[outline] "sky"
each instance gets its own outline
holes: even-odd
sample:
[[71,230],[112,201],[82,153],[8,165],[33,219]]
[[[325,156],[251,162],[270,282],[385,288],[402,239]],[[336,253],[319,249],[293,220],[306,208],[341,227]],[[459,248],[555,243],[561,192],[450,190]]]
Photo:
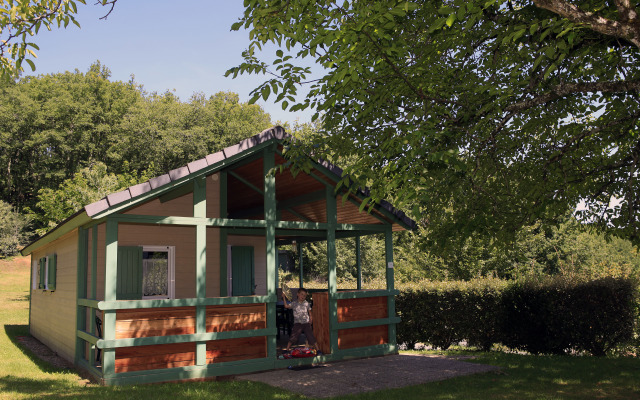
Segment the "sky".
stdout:
[[[65,29],[41,30],[33,40],[41,49],[37,52],[36,71],[32,72],[25,62],[25,75],[36,75],[78,70],[85,73],[96,60],[111,70],[111,81],[129,81],[133,74],[137,83],[143,85],[146,91],[163,93],[168,90],[172,91],[183,101],[188,101],[193,93],[202,92],[208,96],[221,91],[231,91],[239,94],[241,102],[251,99],[249,93],[264,80],[263,75],[241,75],[235,79],[223,77],[225,72],[243,61],[241,53],[249,45],[249,34],[247,30],[230,31],[230,26],[241,17],[244,9],[241,0],[119,0],[113,11],[106,20],[99,20],[109,9],[96,5],[94,0],[87,0],[87,5],[78,5],[77,19],[82,28],[71,24]],[[268,101],[257,102],[271,115],[272,122],[309,122],[313,111],[291,113],[282,110],[281,105]]]

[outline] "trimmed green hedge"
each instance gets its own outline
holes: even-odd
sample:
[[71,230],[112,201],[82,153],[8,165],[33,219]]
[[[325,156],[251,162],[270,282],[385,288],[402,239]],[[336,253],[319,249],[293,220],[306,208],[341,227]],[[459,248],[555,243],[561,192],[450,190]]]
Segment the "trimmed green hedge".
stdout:
[[444,349],[457,342],[467,340],[469,344],[487,350],[495,343],[501,343],[510,348],[524,350],[534,353],[549,353],[560,354],[572,351],[584,351],[596,355],[601,355],[633,339],[636,316],[636,303],[637,283],[631,279],[607,278],[591,281],[583,281],[562,277],[511,282],[494,279],[487,279],[468,282],[427,282],[400,289],[401,293],[397,296],[396,307],[402,320],[398,327],[398,343],[404,343],[411,347],[420,341]]

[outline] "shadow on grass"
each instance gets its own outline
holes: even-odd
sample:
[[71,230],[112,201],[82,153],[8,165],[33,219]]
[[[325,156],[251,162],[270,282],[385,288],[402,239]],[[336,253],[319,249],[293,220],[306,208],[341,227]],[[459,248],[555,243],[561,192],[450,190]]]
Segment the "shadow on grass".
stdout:
[[23,295],[19,296],[9,299],[9,301],[14,302],[29,302],[30,300],[30,294],[25,294],[27,295]]
[[296,400],[305,399],[302,396],[273,388],[265,384],[252,382],[225,381],[219,382],[189,382],[107,387],[94,385],[90,386],[75,385],[61,379],[34,379],[11,376],[0,377],[0,393],[11,393],[19,397],[48,398],[64,399],[66,398],[95,400],[100,399],[116,400],[120,399],[133,400],[137,399],[146,400],[150,398],[168,399],[166,398],[183,399],[242,400],[249,399],[256,400],[260,399],[271,400]]
[[[5,333],[12,343],[43,372],[48,373],[74,373],[77,371],[67,368],[57,367],[46,361],[40,358],[30,349],[26,347],[19,339],[21,337],[32,337],[29,333],[28,325],[4,325]],[[51,350],[45,347],[47,352],[54,354]]]

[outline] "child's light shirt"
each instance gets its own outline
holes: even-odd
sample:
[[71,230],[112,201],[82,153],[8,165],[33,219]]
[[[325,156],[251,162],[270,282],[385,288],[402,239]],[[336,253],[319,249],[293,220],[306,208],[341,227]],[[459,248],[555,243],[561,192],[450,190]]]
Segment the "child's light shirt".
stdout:
[[311,309],[311,307],[307,300],[300,302],[296,300],[291,303],[291,307],[293,312],[294,319],[294,323],[306,324],[310,322],[309,312]]

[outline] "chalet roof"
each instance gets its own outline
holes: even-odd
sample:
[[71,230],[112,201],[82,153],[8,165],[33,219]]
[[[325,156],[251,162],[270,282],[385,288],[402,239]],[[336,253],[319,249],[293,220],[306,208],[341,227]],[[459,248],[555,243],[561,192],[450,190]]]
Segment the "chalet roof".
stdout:
[[[171,188],[190,179],[194,174],[218,170],[232,165],[245,153],[252,153],[248,150],[256,150],[271,142],[280,142],[288,136],[283,127],[275,126],[258,134],[226,148],[216,153],[210,154],[203,158],[189,163],[185,166],[172,170],[165,174],[153,178],[147,181],[108,195],[97,201],[87,205],[52,230],[23,249],[23,255],[29,254],[34,248],[39,247],[38,243],[45,244],[52,240],[41,241],[56,231],[58,237],[92,220],[103,218],[113,212],[136,205],[141,201],[146,201],[151,192],[160,192],[166,187]],[[408,217],[401,211],[396,209],[388,202],[382,201],[373,208],[384,211],[386,215],[390,215],[389,221],[413,230],[416,226],[415,222]],[[327,161],[320,161],[315,164],[323,167],[333,175],[333,182],[340,181],[343,170]],[[354,196],[361,199],[367,196],[366,190],[358,190]]]

